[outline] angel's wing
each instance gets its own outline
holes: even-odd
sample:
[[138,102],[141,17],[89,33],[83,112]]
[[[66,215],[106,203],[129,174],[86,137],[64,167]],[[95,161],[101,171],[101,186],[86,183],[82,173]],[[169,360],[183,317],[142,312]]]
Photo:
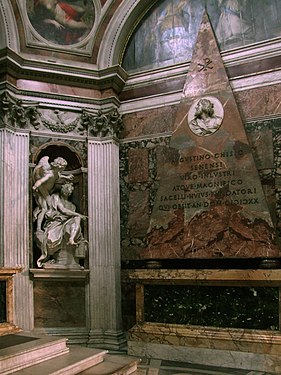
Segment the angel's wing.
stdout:
[[38,163],[35,167],[33,171],[33,181],[35,182],[39,179],[43,177],[46,173],[48,171],[52,168],[51,167],[49,163],[49,156],[45,156],[41,158]]

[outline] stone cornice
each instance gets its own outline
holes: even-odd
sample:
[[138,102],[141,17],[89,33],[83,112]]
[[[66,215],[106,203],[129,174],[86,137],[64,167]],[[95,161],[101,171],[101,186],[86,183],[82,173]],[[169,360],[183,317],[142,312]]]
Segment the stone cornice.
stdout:
[[84,280],[88,278],[89,276],[89,270],[66,270],[60,269],[62,270],[48,269],[30,269],[30,275],[31,273],[33,279],[48,279],[62,280],[62,279],[70,282],[73,280]]
[[22,271],[22,267],[11,267],[13,268],[7,267],[0,267],[0,276],[13,276],[13,275]]
[[43,57],[39,60],[34,60],[34,58],[20,56],[9,48],[5,48],[0,51],[0,74],[9,74],[17,79],[29,79],[58,84],[71,85],[78,87],[89,88],[101,90],[112,89],[117,93],[121,92],[127,79],[127,74],[120,65],[113,66],[100,70],[94,65],[79,63],[79,66],[72,64],[67,64],[58,60],[43,60]]
[[9,82],[0,82],[0,93],[6,92],[18,99],[23,99],[28,102],[37,102],[41,106],[45,108],[53,108],[54,106],[57,108],[69,109],[80,112],[84,108],[93,110],[101,108],[103,109],[107,109],[112,107],[112,105],[118,107],[120,106],[120,102],[116,96],[109,96],[105,98],[93,98],[71,95],[62,94],[50,92],[31,91],[17,88]]

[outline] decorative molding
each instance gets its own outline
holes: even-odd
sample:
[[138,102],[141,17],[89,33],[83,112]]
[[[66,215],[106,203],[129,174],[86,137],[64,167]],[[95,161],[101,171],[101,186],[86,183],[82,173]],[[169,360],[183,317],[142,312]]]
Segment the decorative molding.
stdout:
[[12,128],[16,128],[25,129],[31,127],[38,129],[40,124],[38,117],[39,116],[38,111],[36,106],[24,106],[23,100],[17,99],[12,97],[5,92],[0,99],[0,126],[10,125]]
[[89,270],[67,270],[35,269],[29,269],[30,273],[33,279],[48,280],[52,279],[53,280],[60,280],[72,282],[74,280],[86,280],[89,276]]
[[119,108],[120,104],[119,99],[115,96],[109,96],[105,98],[101,98],[95,99],[93,98],[79,97],[71,95],[61,94],[50,92],[28,91],[30,90],[19,89],[19,90],[12,85],[7,82],[0,84],[0,96],[5,92],[17,99],[25,100],[26,103],[39,103],[42,108],[52,108],[56,107],[58,109],[78,112],[84,109],[92,110],[97,112],[100,108],[103,110],[109,110],[113,106]]
[[165,269],[142,269],[122,270],[122,281],[124,282],[144,284],[163,284],[167,285],[171,284],[184,285],[197,285],[228,286],[261,286],[280,287],[281,283],[281,269],[271,269],[267,270],[263,269],[249,269],[245,270],[237,269]]
[[83,109],[76,113],[68,111],[62,111],[58,109],[49,109],[39,108],[39,103],[26,103],[22,100],[14,97],[4,92],[0,98],[0,127],[7,127],[25,129],[42,132],[47,130],[48,132],[66,134],[71,133],[75,133],[82,136],[107,137],[119,137],[123,128],[123,122],[122,117],[119,113],[117,108],[113,106],[107,112],[100,109],[96,112],[90,112],[89,110]]
[[7,47],[5,50],[0,51],[0,73],[9,74],[18,79],[29,79],[33,81],[46,82],[60,84],[70,84],[76,87],[80,87],[99,90],[112,89],[118,93],[122,91],[128,76],[124,69],[118,65],[107,67],[103,69],[97,69],[97,65],[79,63],[79,66],[74,62],[66,64],[59,60],[54,59],[50,60],[30,60],[19,55]]
[[[78,124],[79,124],[80,116],[78,115],[71,116],[69,113],[61,111],[57,109],[53,110],[48,110],[40,111],[39,114],[42,124],[43,125],[49,130],[56,133],[68,133],[77,130]],[[81,134],[79,130],[77,131],[82,135],[84,135],[84,128],[82,129],[81,127]]]

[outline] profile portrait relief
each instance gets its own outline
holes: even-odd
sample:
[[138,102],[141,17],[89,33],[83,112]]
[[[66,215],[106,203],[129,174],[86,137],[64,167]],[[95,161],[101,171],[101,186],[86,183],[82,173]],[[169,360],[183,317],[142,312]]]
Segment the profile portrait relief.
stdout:
[[61,45],[69,45],[78,43],[84,39],[88,35],[92,28],[94,23],[94,6],[92,0],[67,0],[63,1],[59,0],[27,0],[27,13],[30,21],[34,29],[46,40]]
[[188,113],[188,124],[191,131],[195,134],[199,136],[207,136],[211,135],[217,131],[220,127],[222,123],[224,112],[223,107],[221,103],[217,98],[208,96],[198,99],[192,104]]

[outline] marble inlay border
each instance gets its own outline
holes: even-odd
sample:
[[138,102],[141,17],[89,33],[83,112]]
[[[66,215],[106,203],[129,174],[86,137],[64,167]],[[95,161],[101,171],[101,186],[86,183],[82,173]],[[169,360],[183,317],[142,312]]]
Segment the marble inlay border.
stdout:
[[242,352],[263,353],[274,355],[280,354],[281,342],[281,337],[280,332],[273,332],[258,330],[232,329],[226,328],[219,328],[192,326],[155,323],[142,323],[134,326],[129,332],[129,341],[153,342],[164,343],[167,345],[175,345],[196,347],[212,349],[242,351]]
[[7,321],[3,323],[0,324],[0,336],[3,335],[11,333],[15,333],[21,331],[21,329],[14,324],[14,283],[13,276],[17,273],[21,271],[21,267],[9,268],[0,267],[0,280],[2,281],[6,281],[6,311]]
[[[147,324],[142,333],[140,328],[134,327],[134,333],[128,337],[128,355],[139,356],[149,358],[156,358],[171,361],[178,361],[195,365],[216,366],[216,371],[207,372],[211,374],[220,373],[217,369],[221,369],[222,374],[235,374],[237,369],[239,373],[256,374],[280,374],[281,363],[280,358],[280,353],[276,354],[268,354],[280,350],[280,341],[271,340],[271,338],[259,332],[255,337],[254,341],[242,331],[229,331],[229,341],[223,339],[218,343],[221,348],[217,348],[218,345],[213,345],[212,337],[216,340],[221,338],[220,332],[213,332],[209,338],[207,332],[197,331],[198,335],[193,334],[191,341],[191,345],[187,345],[185,334],[189,331],[185,330],[174,335],[167,327],[159,326],[156,330],[154,326],[154,333],[159,331],[159,337],[154,334],[150,337],[146,331]],[[200,346],[203,340],[209,347]],[[169,340],[174,339],[176,343],[170,344]],[[233,350],[229,350],[228,347],[233,347]],[[274,347],[274,351],[270,349]]]
[[225,270],[221,269],[157,269],[153,270],[141,269],[135,269],[131,270],[122,270],[122,281],[126,282],[142,284],[166,284],[197,285],[205,285],[228,286],[232,285],[239,286],[248,286],[252,285],[257,286],[266,286],[275,287],[281,286],[281,269],[272,269],[268,270],[262,269],[250,269],[246,270],[242,269],[229,269]]

